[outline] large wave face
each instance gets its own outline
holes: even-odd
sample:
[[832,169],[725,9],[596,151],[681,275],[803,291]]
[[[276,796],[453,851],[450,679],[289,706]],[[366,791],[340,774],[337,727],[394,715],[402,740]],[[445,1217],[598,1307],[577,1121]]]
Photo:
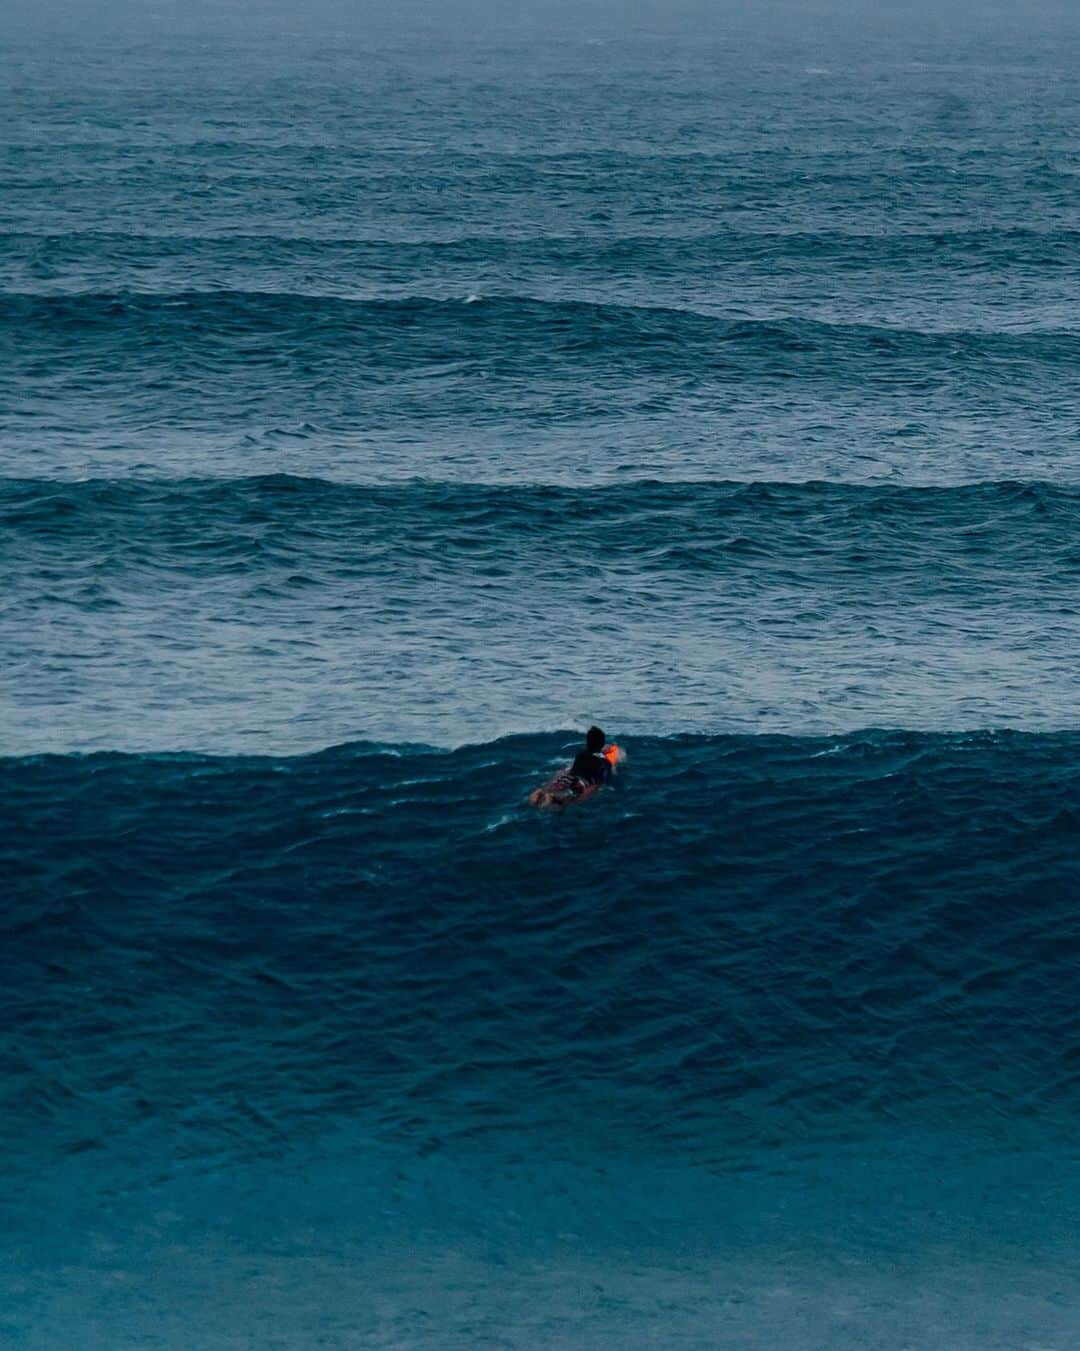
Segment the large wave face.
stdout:
[[[635,742],[617,788],[552,818],[524,806],[525,793],[559,756],[559,739],[519,738],[451,753],[358,746],[287,760],[104,756],[8,761],[3,771],[8,891],[5,988],[14,1022],[37,1049],[24,1062],[39,1067],[81,1021],[87,982],[95,986],[94,1030],[82,1040],[86,1072],[64,1068],[91,1089],[97,1054],[130,1036],[129,1009],[138,1003],[141,1027],[167,1019],[177,979],[185,981],[185,1013],[165,1052],[132,1074],[94,1129],[103,1137],[121,1129],[132,1100],[186,1102],[228,1086],[282,1131],[292,1114],[366,1117],[377,1132],[446,1139],[506,1128],[524,1132],[570,1097],[606,1131],[718,1158],[738,1139],[811,1139],[882,1121],[928,1124],[944,1112],[985,1125],[1021,1101],[1066,1127],[1078,1104],[1072,1026],[1076,954],[1077,737],[874,735],[842,740],[723,738]],[[221,1056],[198,1055],[199,1044],[226,1037]],[[50,1122],[48,1087],[39,1084],[42,1126]],[[272,1051],[287,1040],[287,1065]]]
[[358,745],[290,759],[98,755],[5,761],[0,782],[8,828],[0,852],[7,885],[1,967],[5,1023],[5,1213],[27,1240],[6,1279],[15,1329],[94,1328],[116,1308],[129,1326],[156,1326],[183,1309],[177,1337],[306,1339],[330,1319],[342,1338],[385,1344],[448,1343],[480,1334],[521,1344],[603,1345],[615,1324],[634,1342],[662,1327],[679,1340],[760,1345],[771,1335],[857,1346],[865,1337],[943,1341],[958,1318],[1003,1347],[1031,1322],[1067,1345],[1075,1287],[1068,1273],[1077,1218],[1075,1165],[1068,1147],[1076,1111],[1076,736],[873,734],[846,739],[692,738],[635,741],[617,786],[559,814],[527,808],[524,793],[568,752],[564,738],[521,738],[450,752]]

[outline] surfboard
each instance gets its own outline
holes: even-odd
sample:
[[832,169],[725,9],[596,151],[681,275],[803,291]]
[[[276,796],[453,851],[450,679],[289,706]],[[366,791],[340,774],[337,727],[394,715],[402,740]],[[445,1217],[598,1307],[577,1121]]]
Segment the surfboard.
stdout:
[[[572,803],[583,801],[599,790],[604,785],[585,780],[571,773],[569,767],[562,770],[541,787],[533,790],[528,799],[530,805],[542,808],[561,808]],[[624,752],[617,744],[611,743],[603,748],[603,754],[614,769],[624,757]]]

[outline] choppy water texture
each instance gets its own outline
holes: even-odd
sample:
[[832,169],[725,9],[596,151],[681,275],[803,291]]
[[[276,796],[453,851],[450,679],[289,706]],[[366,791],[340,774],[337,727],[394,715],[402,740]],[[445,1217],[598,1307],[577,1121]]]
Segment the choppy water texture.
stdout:
[[[1080,1341],[1077,978],[1080,518],[1076,23],[1044,10],[1029,20],[887,29],[609,31],[540,40],[517,29],[390,38],[373,31],[13,41],[0,85],[0,801],[3,1219],[0,1340],[25,1348],[776,1346],[1066,1349]],[[529,811],[525,795],[574,749],[574,728],[596,717],[630,749],[617,787],[559,815]]]

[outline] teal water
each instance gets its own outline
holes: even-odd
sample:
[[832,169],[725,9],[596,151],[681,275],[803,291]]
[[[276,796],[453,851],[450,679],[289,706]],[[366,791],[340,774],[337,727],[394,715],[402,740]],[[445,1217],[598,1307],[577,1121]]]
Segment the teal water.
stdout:
[[[0,801],[3,805],[0,1339],[20,1347],[798,1347],[1065,1348],[1077,1344],[1078,791],[1075,651],[1080,634],[1077,25],[1049,7],[1029,15],[891,25],[590,22],[556,40],[506,21],[478,31],[378,30],[342,17],[320,34],[191,19],[186,34],[15,35],[0,92]],[[523,805],[594,718],[630,752],[614,789],[558,816]]]

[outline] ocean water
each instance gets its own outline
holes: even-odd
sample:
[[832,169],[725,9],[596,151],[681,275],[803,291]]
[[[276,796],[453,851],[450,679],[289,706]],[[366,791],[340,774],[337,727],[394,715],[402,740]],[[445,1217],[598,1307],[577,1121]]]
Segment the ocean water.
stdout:
[[[0,1096],[0,1343],[44,1349],[775,1347],[1059,1351],[1080,1345],[1080,1024],[1080,678],[1080,182],[1078,17],[1052,6],[879,15],[837,10],[581,15],[556,31],[549,14],[378,17],[339,8],[320,26],[276,10],[45,24],[7,32],[0,85]],[[531,812],[526,794],[571,755],[592,719],[629,750],[616,786],[562,815]]]

